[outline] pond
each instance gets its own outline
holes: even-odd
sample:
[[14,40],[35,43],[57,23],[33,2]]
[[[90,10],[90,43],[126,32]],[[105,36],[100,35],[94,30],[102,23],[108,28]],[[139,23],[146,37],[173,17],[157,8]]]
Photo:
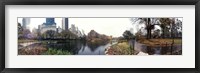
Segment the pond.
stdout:
[[[70,52],[73,55],[105,55],[105,49],[110,46],[118,42],[110,43],[96,44],[92,44],[84,41],[78,40],[70,40],[66,41],[52,41],[54,42],[46,41],[33,42],[23,43],[24,44],[20,43],[18,46],[18,49],[20,49],[24,47],[25,45],[27,49],[31,49],[36,48],[42,46],[45,48],[50,49],[50,48],[53,49],[61,50]],[[139,43],[134,40],[129,40],[129,45],[132,47],[134,47],[134,50],[141,53],[141,52],[149,55],[182,55],[182,45],[174,45],[173,47],[171,46],[157,46],[155,47],[151,46],[147,46],[143,44]]]
[[149,46],[139,43],[135,41],[135,45],[134,49],[137,51],[145,53],[149,55],[181,55],[182,53],[182,45],[167,46]]
[[75,55],[105,55],[105,48],[106,48],[112,44],[109,43],[101,45],[97,44],[96,45],[87,43],[88,42],[81,41],[77,41],[77,40],[75,41],[69,41],[58,43],[50,43],[46,46],[49,48],[59,49],[66,50],[71,52]]
[[[25,43],[22,45],[27,44],[28,44],[28,46],[25,47],[30,49],[37,46],[38,45],[42,45],[49,49],[49,48],[54,49],[62,50],[64,51],[68,51],[74,55],[105,55],[105,49],[110,46],[112,45],[110,43],[106,43],[99,45],[101,44],[91,44],[84,41],[78,40],[70,40],[68,41],[61,41],[63,42],[57,41],[55,42],[45,41],[45,44],[43,40],[43,43],[39,42],[41,43],[36,42],[38,43],[32,43],[31,45],[29,41],[29,44],[27,43]],[[23,46],[18,46],[18,48],[20,48]]]

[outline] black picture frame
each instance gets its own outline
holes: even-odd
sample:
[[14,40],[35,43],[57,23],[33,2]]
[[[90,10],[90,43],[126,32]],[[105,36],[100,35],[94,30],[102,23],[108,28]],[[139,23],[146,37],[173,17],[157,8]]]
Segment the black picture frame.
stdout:
[[[101,73],[108,73],[112,72],[119,73],[200,73],[199,60],[200,54],[199,46],[198,44],[200,40],[199,37],[200,34],[198,32],[200,31],[199,27],[200,29],[200,0],[1,0],[0,3],[0,27],[0,51],[0,71],[3,73],[94,73],[92,72]],[[5,27],[5,6],[7,5],[195,5],[195,49],[195,68],[5,68],[5,45],[6,40],[5,39],[5,32],[6,34]]]

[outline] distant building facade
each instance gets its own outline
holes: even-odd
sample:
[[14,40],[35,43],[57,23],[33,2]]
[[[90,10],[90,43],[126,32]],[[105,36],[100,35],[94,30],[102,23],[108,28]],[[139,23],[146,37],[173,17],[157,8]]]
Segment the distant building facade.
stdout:
[[71,28],[69,28],[69,32],[70,31],[75,34],[79,37],[82,37],[83,35],[79,29],[78,30],[78,26],[77,28],[74,23],[73,25],[72,23]]
[[36,38],[38,36],[38,32],[39,30],[35,28],[32,29],[32,34],[33,38]]
[[61,33],[62,32],[62,28],[58,27],[56,31],[58,32],[56,33]]
[[46,18],[46,24],[44,25],[51,25],[56,24],[54,18]]
[[68,30],[68,18],[62,18],[62,29],[64,30]]
[[46,23],[41,24],[43,25],[38,26],[38,30],[39,29],[41,34],[42,34],[49,30],[57,31],[56,26],[56,22],[55,24],[54,18],[46,18]]
[[24,29],[29,29],[30,19],[31,18],[23,18],[22,21],[22,25]]

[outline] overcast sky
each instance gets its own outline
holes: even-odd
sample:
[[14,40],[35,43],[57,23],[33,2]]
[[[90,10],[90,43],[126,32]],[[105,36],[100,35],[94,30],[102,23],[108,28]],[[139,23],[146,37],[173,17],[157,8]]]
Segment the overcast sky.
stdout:
[[[137,26],[136,25],[131,23],[130,18],[70,18],[68,19],[69,21],[69,26],[67,27],[71,28],[71,25],[74,24],[80,31],[84,30],[85,34],[88,34],[91,30],[95,30],[97,32],[101,34],[104,34],[109,36],[113,35],[111,36],[117,37],[122,36],[123,32],[126,30],[130,30],[132,28],[133,30],[131,31],[135,33],[140,29],[133,28]],[[32,18],[30,19],[30,23],[29,27],[32,32],[33,27],[34,28],[38,29],[38,25],[42,25],[41,24],[46,22],[46,18]],[[55,21],[57,28],[60,27],[62,28],[62,18],[55,18]],[[22,18],[18,18],[18,22],[22,24]],[[141,25],[140,24],[140,28],[145,26]],[[178,19],[182,21],[182,18],[180,18]]]
[[[130,20],[130,18],[69,18],[69,29],[71,26],[71,24],[75,24],[75,25],[80,31],[84,30],[85,34],[89,34],[87,33],[91,31],[91,30],[95,30],[97,32],[101,34],[104,34],[109,36],[111,35],[115,37],[123,36],[122,35],[125,30],[131,30],[129,29],[134,27],[133,26]],[[45,18],[31,18],[30,24],[29,26],[31,31],[34,28],[38,28],[38,25],[40,25],[46,21]],[[62,28],[61,26],[62,22],[61,23],[62,19],[63,18],[55,18],[55,21],[57,25],[57,27],[61,27]],[[22,18],[18,18],[18,22],[22,24]]]

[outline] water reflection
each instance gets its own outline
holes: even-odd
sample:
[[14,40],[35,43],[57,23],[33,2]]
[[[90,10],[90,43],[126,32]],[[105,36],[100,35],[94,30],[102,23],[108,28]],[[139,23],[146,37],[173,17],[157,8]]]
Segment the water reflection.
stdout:
[[[27,46],[28,49],[40,48],[40,47],[44,48],[43,47],[48,49],[50,48],[52,49],[65,50],[69,51],[71,54],[76,55],[105,55],[105,49],[110,46],[111,46],[111,43],[98,44],[88,43],[86,41],[76,40],[69,40],[65,41],[52,41],[54,42],[48,41],[36,42],[32,42],[30,46],[30,43],[26,44],[27,43],[23,44],[20,44],[18,45],[19,49],[24,48],[22,47]],[[134,40],[129,40],[129,43],[130,47],[134,47],[135,52],[136,51],[145,53],[149,55],[181,55],[182,53],[182,45],[174,45],[173,47],[171,46],[147,46],[143,44],[139,43]],[[117,43],[116,41],[115,43]]]
[[137,51],[146,53],[150,55],[181,55],[182,53],[182,45],[174,45],[173,47],[171,46],[147,46],[143,44],[136,42],[135,43],[135,50]]
[[111,43],[103,44],[99,45],[101,44],[94,44],[88,43],[84,41],[76,40],[71,40],[69,41],[61,42],[53,43],[49,43],[47,44],[47,48],[59,49],[66,50],[70,52],[75,55],[105,55],[105,48],[111,45],[109,44]]

